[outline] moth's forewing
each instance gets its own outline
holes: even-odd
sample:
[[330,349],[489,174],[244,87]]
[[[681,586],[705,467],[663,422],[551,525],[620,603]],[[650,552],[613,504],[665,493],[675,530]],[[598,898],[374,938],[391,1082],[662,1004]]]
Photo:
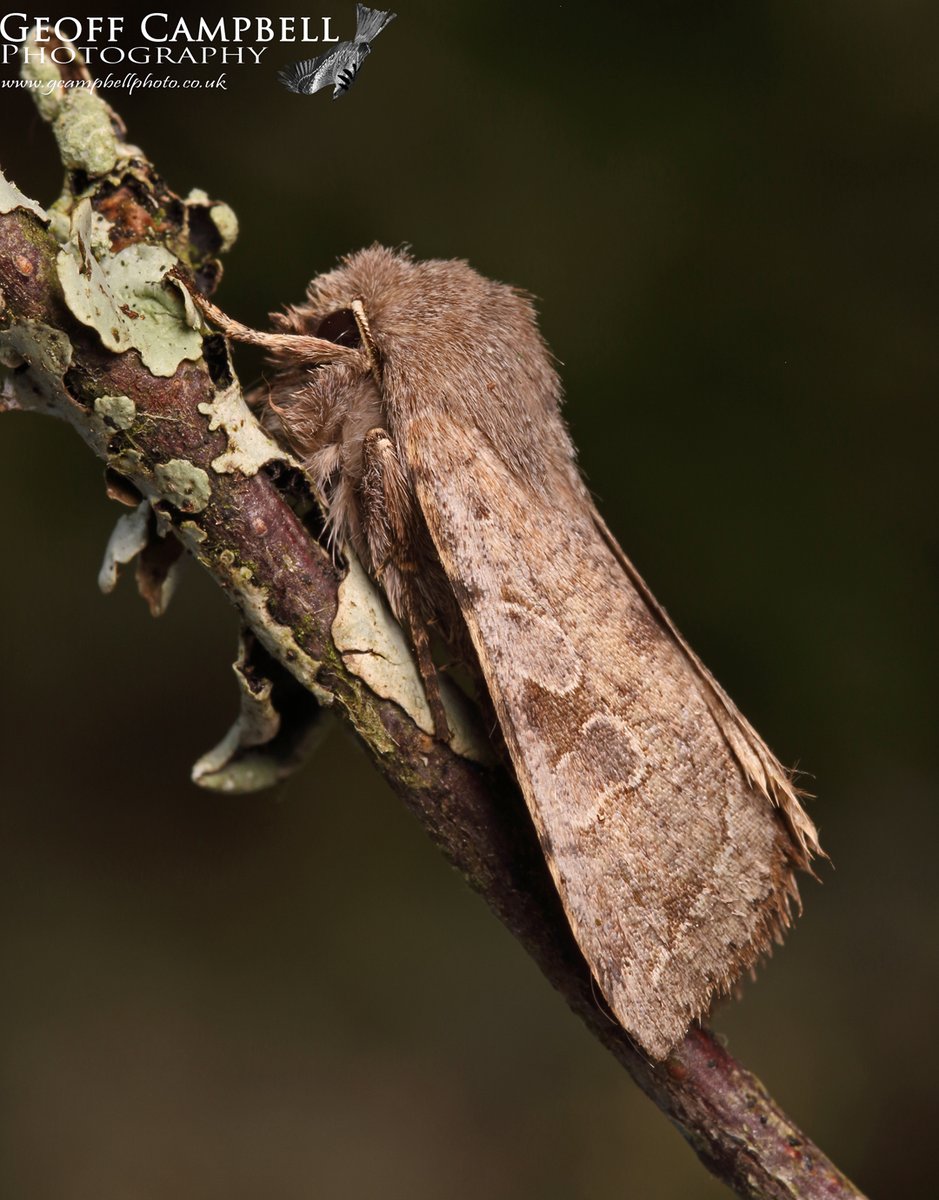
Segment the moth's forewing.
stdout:
[[717,721],[702,676],[627,574],[595,524],[589,500],[578,482],[555,479],[537,489],[509,469],[485,439],[464,446],[461,470],[431,471],[425,464],[452,459],[453,447],[445,423],[427,415],[410,432],[418,498],[445,570],[453,582],[498,714],[512,761],[577,940],[616,1016],[649,1054],[663,1058],[717,994],[727,991],[788,924],[790,900],[795,896],[793,840],[771,801],[747,780]]

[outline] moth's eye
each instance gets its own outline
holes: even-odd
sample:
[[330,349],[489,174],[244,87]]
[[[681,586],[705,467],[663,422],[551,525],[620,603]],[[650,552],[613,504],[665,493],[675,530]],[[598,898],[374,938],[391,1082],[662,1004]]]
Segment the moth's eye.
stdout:
[[315,332],[315,336],[342,346],[353,348],[361,346],[361,338],[354,314],[350,309],[341,309],[326,316],[321,320]]

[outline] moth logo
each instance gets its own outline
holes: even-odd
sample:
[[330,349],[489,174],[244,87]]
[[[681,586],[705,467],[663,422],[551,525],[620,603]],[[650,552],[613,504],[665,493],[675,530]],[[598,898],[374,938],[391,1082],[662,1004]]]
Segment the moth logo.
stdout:
[[361,4],[356,5],[357,26],[354,41],[342,43],[320,56],[293,64],[277,73],[285,88],[300,94],[311,94],[328,87],[333,86],[333,100],[337,99],[349,90],[363,62],[371,50],[371,43],[395,17],[395,13],[372,10]]

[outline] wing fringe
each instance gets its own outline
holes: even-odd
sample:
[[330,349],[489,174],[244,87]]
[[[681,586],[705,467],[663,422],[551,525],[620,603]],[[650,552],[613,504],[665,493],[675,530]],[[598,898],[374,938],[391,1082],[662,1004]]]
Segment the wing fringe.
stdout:
[[[651,610],[671,635],[689,661],[704,686],[704,694],[710,710],[725,740],[749,783],[780,810],[792,839],[792,856],[797,866],[814,876],[811,864],[814,857],[828,858],[820,844],[816,827],[802,806],[800,798],[810,794],[795,785],[789,772],[782,765],[683,637],[665,609],[655,597],[634,565],[624,552],[595,506],[591,505],[594,523],[607,545]],[[800,906],[798,892],[793,889],[796,903]]]

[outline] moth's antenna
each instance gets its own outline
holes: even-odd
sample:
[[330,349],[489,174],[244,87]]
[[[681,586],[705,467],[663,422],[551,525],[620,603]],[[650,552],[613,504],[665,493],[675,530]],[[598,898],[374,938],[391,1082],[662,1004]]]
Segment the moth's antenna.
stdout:
[[166,276],[184,289],[201,315],[229,339],[240,343],[258,346],[274,354],[285,353],[303,356],[317,362],[335,362],[352,358],[359,358],[358,350],[342,346],[324,339],[302,334],[279,334],[256,331],[231,318],[194,288],[193,284],[178,267],[173,267]]
[[358,328],[362,344],[366,349],[372,374],[376,384],[380,387],[382,380],[381,364],[371,331],[367,315],[362,300],[357,298],[352,301],[350,306]]

